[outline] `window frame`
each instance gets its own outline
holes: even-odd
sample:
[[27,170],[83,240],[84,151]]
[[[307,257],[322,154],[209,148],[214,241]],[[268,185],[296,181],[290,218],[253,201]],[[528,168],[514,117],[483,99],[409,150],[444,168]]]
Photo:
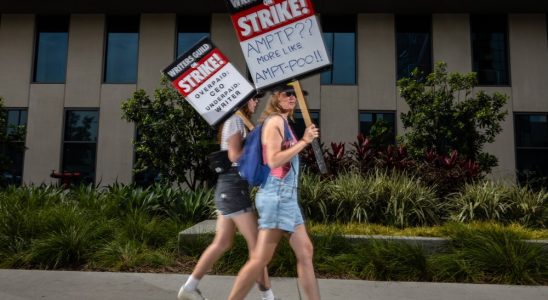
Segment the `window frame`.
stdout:
[[[65,14],[57,14],[55,15],[36,15],[35,19],[34,30],[32,72],[31,83],[36,84],[65,84],[66,82],[68,66],[69,38],[71,17]],[[66,33],[66,47],[64,55],[64,70],[63,79],[58,81],[56,80],[48,80],[46,79],[38,80],[40,45],[40,33]],[[65,24],[60,24],[65,21],[66,21],[66,31],[57,28],[64,27]],[[41,27],[43,26],[50,29],[49,31],[45,31]],[[61,18],[66,18],[66,20],[60,20]],[[54,20],[54,24],[52,24],[52,20]]]
[[[141,15],[137,14],[129,14],[127,15],[106,15],[105,19],[105,23],[103,59],[104,61],[102,65],[103,69],[102,80],[102,84],[137,84],[138,79],[139,65],[140,44],[141,35],[140,37],[141,25]],[[136,33],[137,35],[135,59],[135,77],[133,80],[125,81],[108,81],[107,77],[109,69],[108,67],[109,47],[109,33]],[[119,26],[125,29],[118,29],[115,31],[110,31],[111,21],[113,19],[117,19],[115,27],[124,22],[120,22],[117,18],[128,20],[132,18],[136,18],[137,24],[137,28],[136,32],[132,31],[126,28],[132,27],[126,21],[125,25],[122,25]],[[125,28],[123,27],[128,26]]]
[[[428,18],[429,20],[429,47],[430,54],[429,61],[429,70],[420,70],[424,72],[423,76],[427,77],[428,73],[434,71],[434,61],[433,24],[433,18],[432,14],[412,14],[408,15],[402,14],[394,14],[394,27],[395,49],[394,53],[395,57],[395,67],[396,81],[397,81],[403,78],[409,78],[402,74],[400,78],[399,69],[398,44],[398,18]],[[411,75],[411,73],[408,74]]]
[[[357,14],[342,14],[344,15],[335,14],[331,15],[325,14],[320,16],[320,21],[322,29],[322,38],[324,43],[326,43],[325,34],[333,34],[333,42],[330,54],[328,50],[330,48],[326,46],[326,47],[331,63],[331,68],[320,73],[320,86],[354,86],[358,85],[358,57],[359,53],[358,48],[358,19]],[[353,82],[351,83],[335,82],[333,74],[337,62],[334,60],[336,43],[335,38],[337,33],[354,33],[354,56],[353,63],[354,67]],[[328,73],[330,74],[330,78],[329,83],[323,83],[322,77]],[[352,18],[353,22],[348,22],[348,18]],[[331,28],[335,28],[332,31]]]
[[505,58],[506,70],[506,74],[508,82],[505,84],[487,84],[479,82],[479,77],[477,77],[477,87],[511,87],[512,85],[511,67],[510,60],[510,53],[509,20],[509,14],[470,14],[469,19],[470,33],[469,31],[470,45],[471,54],[470,57],[471,61],[472,71],[478,73],[478,71],[474,69],[474,52],[473,23],[473,16],[504,16],[506,21],[505,31],[505,40],[504,38],[506,56]]
[[[90,144],[95,143],[95,157],[93,165],[93,179],[89,182],[95,184],[97,176],[97,167],[98,159],[97,159],[99,139],[100,128],[100,109],[95,107],[65,107],[63,113],[63,124],[62,131],[60,167],[59,170],[61,172],[66,172],[65,167],[65,144],[69,143],[72,144]],[[95,142],[85,141],[66,141],[65,137],[68,117],[67,119],[68,112],[74,112],[72,111],[83,112],[97,112],[97,125],[96,140]],[[85,182],[82,176],[77,182]],[[74,172],[78,172],[83,173],[80,171],[71,171]]]
[[[9,113],[15,111],[19,113],[18,120],[16,126],[20,126],[25,125],[25,131],[28,126],[28,107],[5,107],[6,117],[6,126],[5,130],[7,131],[9,126],[10,126],[9,121]],[[18,186],[23,183],[24,171],[25,162],[26,146],[26,131],[25,136],[23,140],[18,141],[14,141],[13,143],[22,144],[23,148],[21,156],[20,175],[20,182],[13,183]],[[21,113],[25,111],[26,115],[25,122],[21,124]],[[7,144],[4,155],[8,154]],[[11,165],[17,164],[14,160]]]
[[388,145],[395,145],[397,142],[397,136],[398,132],[397,123],[397,111],[395,110],[373,110],[362,109],[358,110],[358,135],[363,134],[365,138],[366,137],[370,136],[369,135],[365,135],[361,131],[361,123],[360,118],[362,113],[369,113],[373,114],[373,116],[372,127],[376,122],[377,120],[376,115],[379,114],[393,114],[394,119],[393,124],[393,138],[390,144]]
[[[179,54],[179,37],[181,33],[206,33],[201,30],[201,26],[207,23],[208,30],[207,35],[210,39],[211,37],[212,23],[212,19],[211,15],[193,15],[178,14],[176,17],[175,43],[174,58],[176,58],[183,54],[187,50],[181,50],[181,54]],[[190,19],[189,25],[185,31],[182,31],[183,27],[181,20],[184,18]],[[203,21],[207,18],[207,22]]]

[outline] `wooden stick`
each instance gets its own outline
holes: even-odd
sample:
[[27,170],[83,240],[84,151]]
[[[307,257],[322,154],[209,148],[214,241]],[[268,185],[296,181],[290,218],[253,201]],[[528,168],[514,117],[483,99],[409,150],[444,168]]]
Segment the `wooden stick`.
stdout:
[[241,117],[243,121],[246,126],[250,131],[254,129],[254,125],[253,124],[249,119],[248,117],[243,114],[240,110],[237,110],[235,114]]
[[[292,85],[295,91],[298,103],[301,110],[301,113],[305,122],[306,128],[313,124],[309,112],[299,81],[296,80],[288,84]],[[316,137],[312,142],[312,146],[317,163],[321,174],[325,174],[328,172],[327,169],[320,143]]]

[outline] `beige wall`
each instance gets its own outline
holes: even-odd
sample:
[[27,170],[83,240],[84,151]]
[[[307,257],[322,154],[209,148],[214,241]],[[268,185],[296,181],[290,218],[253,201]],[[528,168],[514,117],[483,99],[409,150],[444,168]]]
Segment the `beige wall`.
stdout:
[[[131,182],[132,175],[134,126],[121,119],[121,102],[130,97],[137,88],[144,88],[150,94],[159,82],[160,70],[173,61],[175,54],[176,16],[172,14],[144,14],[140,20],[138,84],[102,84],[105,15],[77,14],[71,16],[66,84],[31,84],[34,40],[34,15],[3,14],[0,19],[0,96],[4,97],[7,107],[28,107],[28,134],[23,179],[25,183],[56,182],[49,177],[51,170],[60,170],[64,108],[100,108],[99,123],[96,182],[105,185],[115,182]],[[320,74],[301,80],[302,87],[309,92],[307,99],[309,109],[321,109],[321,134],[323,142],[353,142],[358,132],[358,110],[395,110],[397,115],[408,110],[406,103],[397,95],[394,16],[390,14],[359,14],[358,19],[357,44],[357,86],[320,85]],[[499,158],[500,167],[495,169],[494,177],[514,178],[515,158],[513,111],[534,112],[548,112],[548,49],[545,14],[509,15],[510,65],[512,86],[495,88],[479,87],[487,92],[502,91],[511,97],[507,107],[509,114],[503,125],[503,131],[492,145],[488,145],[486,150]],[[469,16],[465,14],[433,14],[433,49],[434,61],[443,60],[448,62],[450,71],[467,72],[471,70],[471,46]],[[212,14],[212,40],[242,73],[246,74],[246,64],[228,14]],[[398,133],[402,134],[402,125],[398,118]],[[266,100],[258,107],[260,112]]]
[[357,35],[358,63],[359,109],[364,110],[396,110],[396,61],[394,15],[382,14],[360,14],[358,17],[358,30]]
[[432,19],[433,25],[432,29],[433,33],[433,62],[444,61],[448,64],[448,72],[462,72],[466,73],[472,71],[472,58],[469,15],[463,14],[433,14]]
[[508,95],[508,101],[504,109],[508,110],[508,115],[506,116],[505,121],[501,124],[502,128],[502,132],[497,136],[494,143],[486,145],[485,151],[497,157],[498,159],[499,166],[493,169],[493,171],[490,177],[513,181],[515,178],[515,147],[512,106],[513,101],[512,94],[512,89],[509,87],[481,87],[479,88],[489,94],[496,92],[502,93]]
[[160,86],[161,72],[167,66],[174,61],[176,48],[175,44],[176,30],[176,18],[175,14],[145,14],[141,16],[141,22],[139,40],[138,84],[138,89],[145,89],[148,95],[152,95],[155,89]]
[[126,183],[130,183],[132,179],[132,170],[134,153],[132,142],[134,135],[134,125],[121,119],[121,103],[133,94],[135,90],[135,85],[127,84],[103,84],[101,90],[101,101],[99,119],[99,128],[98,135],[96,183],[101,183],[101,185],[108,185],[115,182]]
[[50,178],[49,174],[54,170],[59,172],[61,165],[61,148],[62,140],[64,85],[60,84],[32,84],[30,87],[30,98],[28,110],[28,117],[26,143],[27,148],[24,159],[23,182],[27,184],[58,183],[57,179]]
[[104,53],[105,19],[104,15],[71,15],[69,34],[69,45],[67,63],[67,67],[65,107],[99,107],[100,97],[100,88],[102,79],[103,53]]
[[3,14],[0,19],[0,96],[4,99],[6,107],[27,107],[29,103],[29,85],[32,79],[31,78],[33,56],[34,34],[34,15],[11,15]]
[[330,142],[354,142],[358,133],[358,86],[335,86],[325,85],[321,87],[322,102],[321,105],[320,118],[322,123],[321,130],[321,139],[328,147]]
[[512,86],[513,108],[516,111],[539,111],[548,112],[548,52],[545,14],[519,14],[509,16],[509,34],[511,82]]

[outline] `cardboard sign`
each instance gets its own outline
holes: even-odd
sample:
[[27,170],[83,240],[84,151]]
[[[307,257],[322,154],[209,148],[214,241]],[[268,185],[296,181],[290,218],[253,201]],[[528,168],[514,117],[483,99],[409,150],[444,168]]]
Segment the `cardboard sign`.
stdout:
[[162,71],[171,81],[173,85],[193,107],[210,125],[214,126],[231,115],[254,94],[254,86],[243,76],[238,71],[212,42],[208,38],[204,38],[189,50],[183,54],[174,62]]
[[303,75],[319,71],[331,65],[313,8],[311,0],[226,0],[237,35],[252,78],[257,88],[262,88],[293,79]]

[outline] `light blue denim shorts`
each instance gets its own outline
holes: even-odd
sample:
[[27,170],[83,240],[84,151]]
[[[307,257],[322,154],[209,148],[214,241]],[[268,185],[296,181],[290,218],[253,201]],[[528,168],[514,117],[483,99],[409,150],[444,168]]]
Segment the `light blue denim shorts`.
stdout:
[[255,202],[259,217],[259,229],[280,229],[290,233],[294,232],[296,227],[304,223],[302,215],[301,209],[298,203],[298,188],[294,182],[292,176],[287,176],[283,180],[270,175],[265,183],[259,190],[256,196]]

